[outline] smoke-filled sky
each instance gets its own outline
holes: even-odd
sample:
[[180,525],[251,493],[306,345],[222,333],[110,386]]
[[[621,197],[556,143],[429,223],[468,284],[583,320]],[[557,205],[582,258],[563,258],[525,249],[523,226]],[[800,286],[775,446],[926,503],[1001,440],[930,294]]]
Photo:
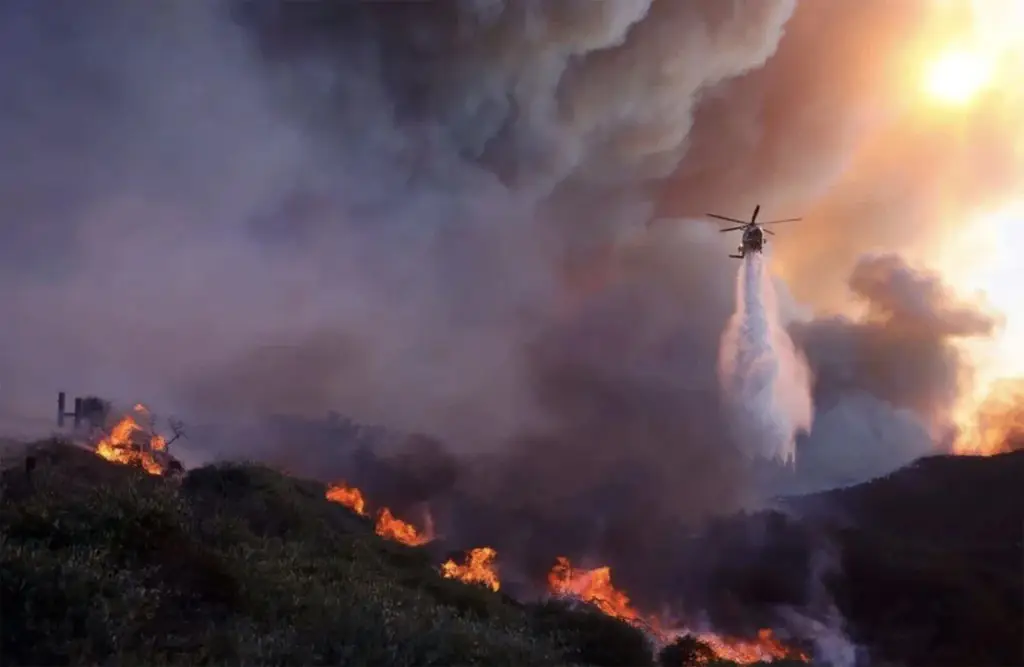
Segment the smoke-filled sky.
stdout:
[[145,4],[127,0],[3,0],[0,4],[0,199],[4,212],[0,239],[0,406],[4,415],[51,414],[53,392],[96,393],[201,420],[242,421],[270,412],[343,412],[360,420],[435,434],[461,453],[507,453],[502,489],[530,479],[532,502],[578,502],[606,485],[643,486],[649,511],[688,516],[749,499],[752,487],[723,426],[715,370],[719,338],[732,309],[736,263],[725,256],[738,240],[697,219],[707,210],[742,218],[760,201],[767,217],[805,216],[769,237],[787,311],[803,314],[793,333],[815,373],[816,425],[797,455],[799,489],[860,480],[942,446],[972,368],[958,340],[991,337],[1016,320],[972,305],[956,290],[999,287],[975,267],[993,268],[994,254],[947,259],[966,234],[1006,241],[1009,206],[1024,198],[1024,139],[1017,126],[1022,51],[989,15],[998,1],[965,2],[863,0],[726,2],[719,0],[504,0],[402,3],[216,1]]

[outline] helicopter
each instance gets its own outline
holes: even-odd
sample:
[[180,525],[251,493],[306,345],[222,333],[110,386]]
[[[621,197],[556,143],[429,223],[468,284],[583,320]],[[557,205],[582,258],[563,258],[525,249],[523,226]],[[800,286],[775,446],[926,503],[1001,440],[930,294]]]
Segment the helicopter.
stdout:
[[738,224],[738,226],[728,227],[719,231],[724,232],[743,230],[742,241],[737,250],[739,254],[730,254],[729,258],[742,259],[749,253],[761,253],[765,242],[764,233],[774,235],[773,230],[763,229],[763,225],[769,225],[800,220],[803,218],[792,218],[768,221],[757,223],[757,219],[761,205],[757,204],[749,221],[745,221],[711,213],[706,214],[710,217]]

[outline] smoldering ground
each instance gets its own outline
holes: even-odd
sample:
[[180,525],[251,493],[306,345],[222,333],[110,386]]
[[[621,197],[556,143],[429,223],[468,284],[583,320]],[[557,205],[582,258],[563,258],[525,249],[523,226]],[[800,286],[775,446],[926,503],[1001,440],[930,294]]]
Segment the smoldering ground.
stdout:
[[[142,400],[196,421],[247,422],[273,411],[319,415],[332,408],[365,422],[432,434],[446,442],[447,485],[425,482],[390,491],[405,501],[453,507],[445,528],[460,539],[490,542],[524,563],[553,551],[611,562],[626,586],[649,591],[679,567],[668,524],[728,511],[758,500],[764,490],[737,455],[718,402],[715,363],[720,333],[733,308],[733,266],[715,229],[691,220],[645,226],[653,216],[746,206],[748,197],[848,214],[851,192],[897,191],[859,166],[867,135],[880,127],[899,142],[885,94],[863,82],[901,54],[901,37],[929,16],[929,3],[846,2],[830,3],[685,1],[381,3],[176,3],[155,9],[124,0],[64,1],[8,0],[0,5],[0,75],[7,91],[0,115],[0,201],[4,202],[0,400],[17,410],[50,412],[53,388],[70,387],[131,402]],[[829,319],[800,324],[824,413],[798,455],[798,482],[821,486],[852,480],[866,472],[834,452],[863,451],[883,471],[931,441],[922,425],[946,408],[958,381],[949,340],[961,332],[921,325],[910,379],[880,372],[879,361],[899,355],[907,339],[868,322]],[[900,212],[918,211],[949,174],[938,169],[924,187],[911,187],[859,235],[823,216],[778,242],[784,259],[806,250],[815,285],[840,283],[860,251],[909,233]],[[290,436],[205,441],[211,455],[264,457],[328,475],[354,472],[342,442],[299,444]],[[890,149],[921,168],[943,140],[936,132]],[[835,424],[860,424],[867,411],[886,436],[849,443]],[[854,49],[858,37],[877,39],[872,50]],[[979,180],[993,162],[970,161]],[[867,297],[899,288],[892,277]],[[368,472],[358,483],[388,486]]]

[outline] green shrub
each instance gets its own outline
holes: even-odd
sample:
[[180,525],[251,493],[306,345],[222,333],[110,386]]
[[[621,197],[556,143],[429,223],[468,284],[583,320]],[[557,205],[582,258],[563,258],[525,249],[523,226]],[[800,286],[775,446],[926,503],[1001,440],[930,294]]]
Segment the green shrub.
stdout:
[[526,610],[499,594],[441,578],[425,551],[384,541],[374,534],[369,520],[325,499],[322,485],[291,479],[261,466],[221,465],[192,470],[178,485],[57,442],[34,448],[37,465],[30,477],[20,465],[2,471],[0,585],[4,613],[1,620],[3,665],[100,663],[190,665],[260,664],[303,665],[566,665],[564,650],[552,633],[538,632]]
[[663,667],[687,667],[710,664],[715,661],[716,656],[711,647],[690,635],[683,635],[661,649],[658,655],[658,663]]
[[541,634],[550,634],[558,637],[568,659],[584,664],[605,667],[643,667],[655,664],[651,643],[641,629],[611,617],[590,606],[584,605],[571,605],[555,601],[551,601],[531,607],[535,627]]

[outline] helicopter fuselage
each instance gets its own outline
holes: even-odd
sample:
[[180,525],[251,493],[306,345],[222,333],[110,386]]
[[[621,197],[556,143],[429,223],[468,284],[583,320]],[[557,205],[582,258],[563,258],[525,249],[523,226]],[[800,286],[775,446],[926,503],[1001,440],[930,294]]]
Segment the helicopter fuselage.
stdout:
[[742,244],[745,250],[750,251],[762,251],[764,242],[764,235],[762,229],[756,225],[752,225],[743,231]]
[[764,235],[762,229],[756,225],[750,225],[743,230],[742,243],[738,249],[738,255],[731,255],[735,258],[741,259],[750,253],[756,252],[758,253],[762,252],[764,244]]

